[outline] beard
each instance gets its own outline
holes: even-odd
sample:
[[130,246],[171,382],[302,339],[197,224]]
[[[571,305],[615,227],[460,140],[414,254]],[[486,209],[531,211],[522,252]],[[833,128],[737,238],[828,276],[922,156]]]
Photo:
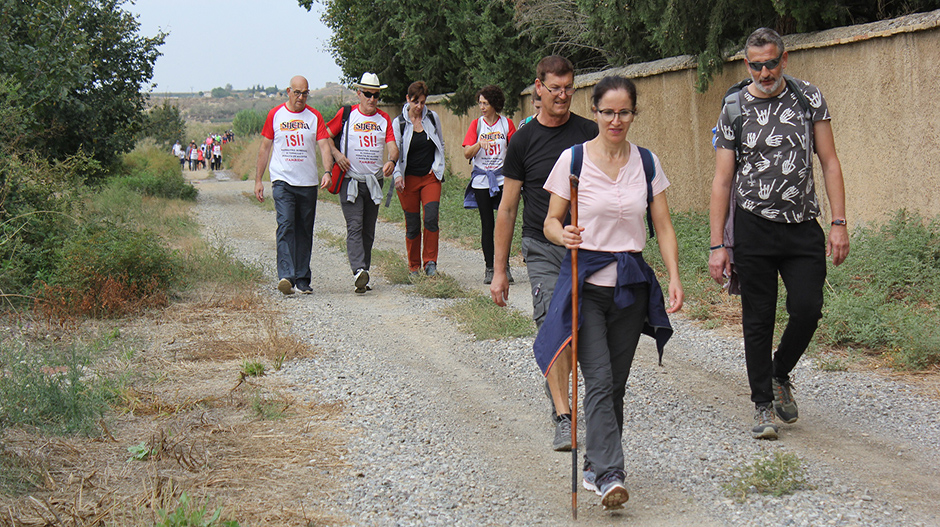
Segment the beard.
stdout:
[[777,78],[773,85],[769,88],[764,88],[763,84],[759,83],[759,79],[755,79],[755,86],[758,90],[767,95],[772,95],[783,85],[784,79],[782,75]]

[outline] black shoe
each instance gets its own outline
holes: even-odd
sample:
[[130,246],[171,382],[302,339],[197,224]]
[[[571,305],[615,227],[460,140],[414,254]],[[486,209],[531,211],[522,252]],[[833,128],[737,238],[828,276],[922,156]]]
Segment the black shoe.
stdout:
[[426,264],[425,268],[425,272],[427,276],[431,277],[432,276],[436,276],[437,274],[437,269],[436,262],[432,261],[431,261]]
[[487,267],[485,270],[483,283],[487,285],[491,284],[493,279],[494,273],[494,269],[491,267]]

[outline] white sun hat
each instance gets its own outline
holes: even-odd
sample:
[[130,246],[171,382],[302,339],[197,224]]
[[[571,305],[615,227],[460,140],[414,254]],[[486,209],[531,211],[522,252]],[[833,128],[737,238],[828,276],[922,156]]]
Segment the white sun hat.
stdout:
[[388,86],[380,83],[378,76],[376,74],[369,72],[364,72],[359,83],[352,83],[352,88],[361,89],[382,90],[388,88]]

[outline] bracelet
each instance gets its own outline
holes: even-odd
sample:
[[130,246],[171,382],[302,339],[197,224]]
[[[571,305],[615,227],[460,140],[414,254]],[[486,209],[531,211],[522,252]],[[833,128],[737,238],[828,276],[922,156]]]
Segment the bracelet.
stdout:
[[846,226],[847,224],[846,220],[844,219],[834,219],[836,220],[832,220],[831,225],[834,226]]
[[725,244],[721,244],[709,247],[709,250],[712,251],[720,249],[725,248]]

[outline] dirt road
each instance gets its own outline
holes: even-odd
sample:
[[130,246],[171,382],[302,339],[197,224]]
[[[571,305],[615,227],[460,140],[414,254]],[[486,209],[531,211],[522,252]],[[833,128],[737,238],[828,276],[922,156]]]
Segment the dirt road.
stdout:
[[[242,195],[253,188],[248,181],[200,182],[199,217],[209,237],[225,244],[240,258],[263,265],[269,278],[266,290],[281,307],[285,324],[325,352],[320,359],[290,365],[280,375],[304,396],[343,401],[348,454],[346,468],[334,472],[330,499],[311,503],[359,525],[495,525],[568,524],[570,516],[570,454],[551,452],[547,407],[527,339],[476,342],[438,312],[450,301],[428,300],[412,294],[410,286],[394,286],[377,279],[374,291],[354,296],[345,255],[317,240],[313,262],[315,294],[282,298],[274,287],[274,216]],[[595,495],[581,489],[579,525],[940,525],[940,457],[937,450],[938,399],[920,388],[894,381],[881,374],[817,371],[807,360],[796,380],[801,420],[784,427],[779,442],[754,442],[746,431],[751,415],[739,339],[703,330],[680,318],[663,367],[657,367],[652,342],[644,340],[629,384],[624,442],[631,499],[623,512],[603,512]],[[810,487],[779,499],[751,494],[743,501],[733,500],[724,488],[738,469],[773,451],[794,453],[804,460]],[[484,291],[480,253],[443,244],[439,268],[468,288]],[[345,227],[338,206],[319,203],[316,232],[343,235]],[[380,223],[375,247],[403,252],[403,229]],[[530,314],[527,277],[520,267],[510,299],[513,308]]]

